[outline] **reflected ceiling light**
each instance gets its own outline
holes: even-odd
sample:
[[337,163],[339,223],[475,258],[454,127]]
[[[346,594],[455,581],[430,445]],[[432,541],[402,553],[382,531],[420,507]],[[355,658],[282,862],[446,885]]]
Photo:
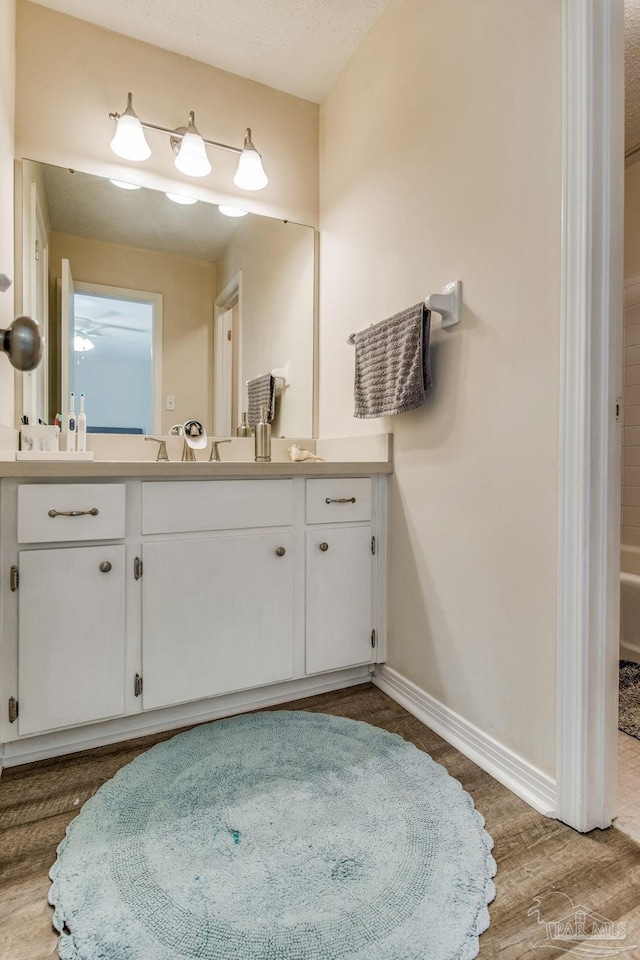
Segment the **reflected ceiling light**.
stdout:
[[197,199],[174,193],[166,192],[165,194],[167,198],[178,204],[189,205],[197,203]]
[[135,190],[140,189],[140,185],[128,183],[126,182],[110,178],[110,182],[117,187],[126,190]]
[[80,335],[74,335],[74,351],[83,353],[91,350],[95,348],[95,344],[89,339]]
[[226,216],[231,217],[243,217],[247,215],[248,211],[243,210],[239,207],[227,205],[218,205],[219,211]]
[[196,127],[193,110],[189,113],[187,126],[173,129],[149,123],[138,118],[132,107],[132,94],[129,93],[124,114],[110,113],[109,117],[117,123],[116,133],[110,145],[118,156],[128,160],[143,160],[149,157],[151,152],[144,135],[143,128],[167,134],[176,157],[175,164],[178,170],[189,176],[202,177],[211,172],[211,165],[208,158],[206,147],[210,146],[236,154],[240,158],[234,180],[235,185],[244,190],[260,190],[269,183],[263,167],[261,156],[252,142],[250,128],[246,128],[243,148],[236,147],[202,137]]
[[236,173],[234,177],[234,182],[239,188],[252,191],[263,189],[269,182],[263,168],[261,156],[256,149],[251,140],[251,129],[247,128],[245,132],[244,147],[241,152]]
[[132,107],[132,94],[128,92],[127,107],[122,115],[113,115],[117,121],[116,132],[111,142],[111,148],[115,154],[126,160],[137,161],[148,159],[151,155],[151,151],[145,137],[141,122]]

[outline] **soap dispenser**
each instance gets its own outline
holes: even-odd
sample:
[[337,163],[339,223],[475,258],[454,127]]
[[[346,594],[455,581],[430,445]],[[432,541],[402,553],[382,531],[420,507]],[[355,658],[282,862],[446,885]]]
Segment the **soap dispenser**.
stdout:
[[271,426],[267,420],[267,410],[266,406],[262,406],[260,412],[260,419],[255,428],[255,462],[271,462]]
[[237,428],[236,433],[238,437],[251,437],[251,427],[248,421],[248,412],[242,412],[242,419],[240,424]]

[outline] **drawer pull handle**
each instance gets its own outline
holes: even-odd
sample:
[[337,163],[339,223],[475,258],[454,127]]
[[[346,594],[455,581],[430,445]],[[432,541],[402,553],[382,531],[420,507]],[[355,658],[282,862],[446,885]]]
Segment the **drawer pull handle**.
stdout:
[[275,551],[277,556],[280,557],[284,556],[286,552],[285,548],[281,546],[279,546]]
[[328,551],[329,547],[328,543],[327,542],[324,542],[320,543],[319,548],[322,552],[324,552]]
[[54,509],[48,510],[48,517],[54,518],[60,516],[71,517],[88,516],[86,515],[97,516],[99,513],[99,509],[95,507],[85,511],[79,511],[75,510],[69,511],[59,511]]
[[111,562],[107,561],[103,561],[102,563],[101,561],[99,568],[102,573],[107,573],[111,571],[112,570],[112,566]]
[[327,497],[325,500],[326,504],[337,503],[344,504],[349,503],[356,504],[356,497],[346,498],[331,498]]

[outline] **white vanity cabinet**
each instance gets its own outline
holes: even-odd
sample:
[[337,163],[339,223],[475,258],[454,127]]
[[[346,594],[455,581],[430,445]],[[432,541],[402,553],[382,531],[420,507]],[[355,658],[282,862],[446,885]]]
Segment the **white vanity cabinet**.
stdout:
[[343,529],[321,527],[306,532],[306,673],[312,674],[343,668],[375,660],[376,633],[372,608],[372,526]]
[[152,542],[144,545],[142,642],[143,708],[150,709],[209,697],[289,679],[293,674],[293,539],[291,533],[285,533]]
[[372,482],[370,478],[307,479],[305,500],[306,520],[306,560],[305,649],[307,674],[313,674],[375,661],[377,641],[377,613],[374,603],[374,585],[377,565],[376,540],[371,523],[372,515]]
[[[1,479],[0,486],[1,563],[0,598],[0,690],[5,705],[0,716],[0,735],[5,763],[34,759],[194,722],[366,681],[373,664],[384,659],[384,476],[322,476],[329,466],[271,465],[254,479],[254,464],[237,466],[240,476],[190,475],[189,464],[148,465],[139,477],[116,473],[99,481]],[[216,470],[197,463],[195,471]]]
[[113,545],[21,551],[19,559],[18,622],[18,685],[19,707],[18,728],[20,735],[28,735],[117,716],[124,712],[125,670],[125,546]]
[[[142,582],[142,644],[143,706],[145,710],[191,701],[289,679],[293,676],[294,610],[293,482],[289,479],[267,480],[207,481],[142,484],[143,577]],[[257,531],[267,526],[277,528],[267,533]]]
[[[111,542],[125,537],[125,484],[21,485],[17,488],[17,563],[12,566],[10,582],[17,599],[17,673],[18,733],[24,736],[119,716],[125,709],[125,545]],[[94,540],[106,541],[100,545],[84,545]],[[52,543],[66,544],[55,549],[47,546]]]

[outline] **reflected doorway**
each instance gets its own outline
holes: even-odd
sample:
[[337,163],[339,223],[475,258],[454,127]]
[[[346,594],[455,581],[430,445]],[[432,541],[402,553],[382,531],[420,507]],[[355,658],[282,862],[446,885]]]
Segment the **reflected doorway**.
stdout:
[[216,436],[234,436],[241,421],[241,413],[243,409],[243,385],[241,380],[242,360],[242,271],[239,271],[216,299],[214,311],[214,431]]
[[67,405],[70,392],[74,392],[78,411],[80,393],[85,395],[88,431],[99,433],[150,434],[161,430],[161,410],[160,355],[162,312],[162,295],[74,281],[68,262],[63,261],[61,316],[67,321],[61,324],[62,389],[63,403]]

